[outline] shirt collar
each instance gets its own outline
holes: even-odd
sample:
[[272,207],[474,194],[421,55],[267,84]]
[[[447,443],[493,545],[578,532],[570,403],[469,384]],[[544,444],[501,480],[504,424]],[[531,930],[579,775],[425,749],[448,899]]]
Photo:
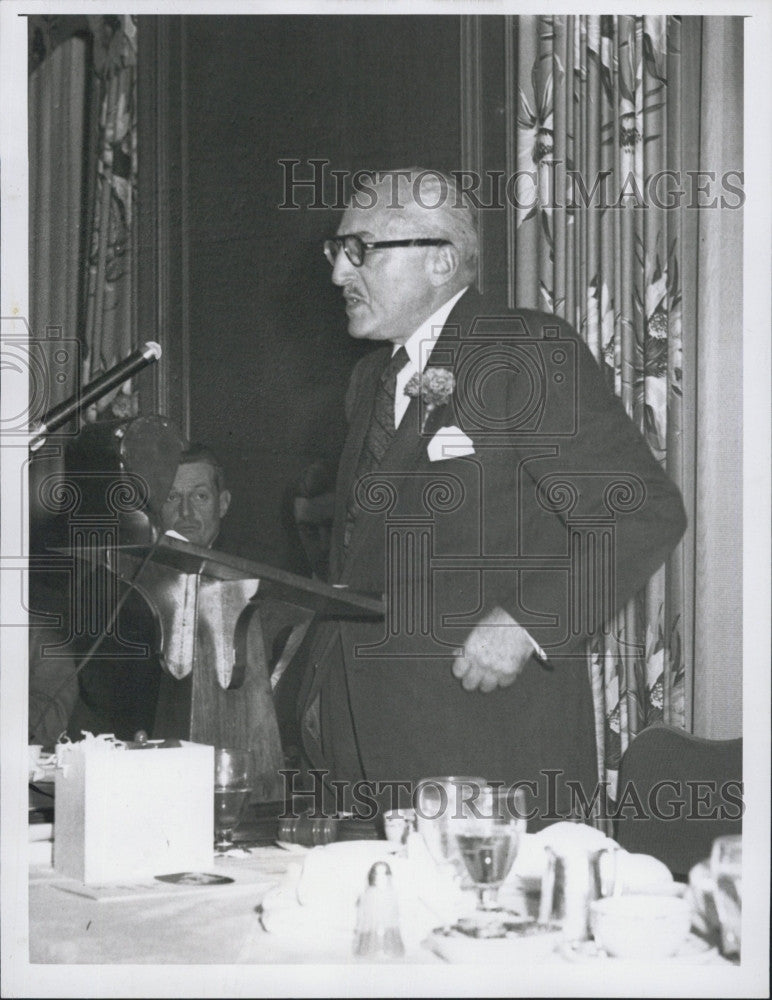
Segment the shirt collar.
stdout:
[[[419,374],[423,373],[436,341],[456,303],[468,288],[470,286],[465,286],[437,309],[433,314],[426,319],[404,344],[405,349],[412,365]],[[394,345],[394,354],[398,349],[398,345]]]

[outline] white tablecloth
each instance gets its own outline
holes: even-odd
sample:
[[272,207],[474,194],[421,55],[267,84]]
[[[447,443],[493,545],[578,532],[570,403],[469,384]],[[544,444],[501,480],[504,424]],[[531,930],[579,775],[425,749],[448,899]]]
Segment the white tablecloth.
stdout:
[[[271,889],[293,883],[303,859],[278,847],[255,847],[246,857],[213,859],[210,872],[234,879],[232,883],[201,888],[170,886],[149,879],[145,889],[131,887],[106,891],[99,900],[80,893],[100,893],[58,876],[49,864],[41,863],[30,867],[30,959],[31,963],[111,964],[338,964],[355,962],[349,938],[303,932],[267,933],[260,921],[260,903]],[[507,943],[450,939],[435,942],[446,961],[479,963],[500,962],[507,958]],[[540,962],[561,961],[560,952],[546,955],[542,942],[512,941],[512,957]],[[403,964],[443,963],[443,959],[426,944],[408,944]],[[692,947],[690,960],[698,964],[725,962],[716,952],[700,954]],[[597,959],[594,964],[619,964],[613,960]],[[572,957],[564,953],[561,960],[567,961]]]
[[[342,941],[336,949],[319,950],[288,935],[269,934],[262,928],[258,911],[263,897],[270,888],[279,884],[297,858],[278,847],[254,848],[247,859],[214,859],[210,872],[235,878],[233,884],[206,888],[188,887],[166,896],[162,887],[155,898],[127,893],[121,898],[95,900],[76,893],[85,890],[72,880],[59,878],[50,866],[38,865],[30,868],[30,961],[34,963],[99,964],[139,963],[146,964],[177,963],[181,964],[342,963],[353,960],[349,941]],[[410,950],[403,960],[408,963],[441,962],[428,948]]]

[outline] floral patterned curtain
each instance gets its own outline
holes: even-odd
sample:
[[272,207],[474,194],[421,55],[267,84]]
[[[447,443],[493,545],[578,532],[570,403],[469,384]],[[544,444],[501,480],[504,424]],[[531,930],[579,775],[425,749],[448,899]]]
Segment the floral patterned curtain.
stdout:
[[[135,17],[129,15],[88,17],[93,38],[94,70],[97,82],[98,120],[98,137],[95,184],[91,185],[90,234],[86,264],[85,368],[82,374],[84,385],[123,359],[135,348],[134,291],[136,285],[134,244],[137,179],[136,67],[137,55],[137,27]],[[100,415],[126,417],[137,415],[138,401],[130,381],[99,401],[86,414],[86,419],[93,421]]]
[[[653,452],[677,483],[682,449],[682,307],[679,279],[681,252],[680,212],[664,209],[664,188],[652,191],[651,179],[680,166],[680,20],[675,16],[548,16],[512,18],[518,100],[513,153],[520,176],[517,207],[511,218],[516,303],[555,312],[573,324],[585,340]],[[612,799],[621,755],[636,732],[658,720],[683,727],[685,678],[681,639],[683,591],[679,553],[619,615],[613,634],[595,643],[588,653],[596,710],[600,778],[609,781]]]

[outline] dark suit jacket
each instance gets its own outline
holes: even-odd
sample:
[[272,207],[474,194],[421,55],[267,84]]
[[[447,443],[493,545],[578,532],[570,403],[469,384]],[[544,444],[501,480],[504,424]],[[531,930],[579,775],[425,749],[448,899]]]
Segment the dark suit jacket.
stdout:
[[[127,741],[141,728],[151,734],[162,671],[156,652],[158,637],[154,614],[142,595],[135,590],[126,594],[123,582],[107,573],[95,572],[83,581],[73,575],[63,580],[64,574],[34,570],[30,575],[30,607],[33,613],[44,615],[49,621],[30,628],[29,641],[30,677],[30,738],[51,746],[65,729],[72,740],[80,739],[83,730],[95,733],[112,733]],[[107,587],[116,589],[112,600],[125,599],[112,630],[101,632],[110,616],[101,600]],[[76,670],[99,637],[90,661],[76,674]],[[99,611],[94,602],[100,597]]]
[[[394,780],[441,774],[479,774],[490,780],[536,780],[543,804],[549,796],[547,769],[592,786],[597,776],[593,713],[584,649],[586,641],[661,565],[684,531],[685,519],[680,496],[606,384],[586,345],[567,324],[555,316],[526,310],[512,312],[470,290],[457,302],[430,356],[429,366],[453,371],[456,385],[450,400],[428,414],[414,398],[379,469],[358,486],[360,508],[346,553],[342,549],[345,512],[380,373],[392,351],[390,343],[362,359],[353,372],[347,397],[349,431],[340,463],[332,556],[332,579],[359,591],[387,595],[389,612],[387,623],[327,623],[316,630],[302,697],[302,727],[306,752],[316,766],[333,763],[334,777]],[[450,672],[454,653],[484,614],[498,605],[506,609],[550,655],[547,667],[532,659],[512,686],[486,694],[465,691]],[[474,455],[431,462],[426,448],[437,430],[455,425],[473,441]],[[346,701],[353,719],[356,753],[345,749]]]
[[[83,730],[95,733],[114,733],[119,739],[131,740],[139,729],[153,736],[156,707],[163,672],[157,652],[159,639],[158,628],[153,611],[140,592],[133,590],[126,595],[124,582],[116,579],[117,597],[126,599],[119,613],[114,635],[110,635],[100,643],[95,653],[78,676],[78,697],[69,720],[68,734],[72,740],[80,739]],[[76,640],[71,644],[80,661],[93,643],[93,637],[89,640]]]

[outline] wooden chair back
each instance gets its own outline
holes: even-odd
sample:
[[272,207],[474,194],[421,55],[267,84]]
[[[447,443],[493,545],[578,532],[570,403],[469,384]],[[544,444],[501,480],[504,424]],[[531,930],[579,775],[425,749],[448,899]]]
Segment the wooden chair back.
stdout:
[[666,864],[676,877],[685,878],[692,866],[709,857],[713,841],[717,836],[742,833],[742,739],[712,740],[701,738],[671,726],[660,724],[646,728],[633,739],[622,758],[616,802],[615,838],[627,851],[653,855]]

